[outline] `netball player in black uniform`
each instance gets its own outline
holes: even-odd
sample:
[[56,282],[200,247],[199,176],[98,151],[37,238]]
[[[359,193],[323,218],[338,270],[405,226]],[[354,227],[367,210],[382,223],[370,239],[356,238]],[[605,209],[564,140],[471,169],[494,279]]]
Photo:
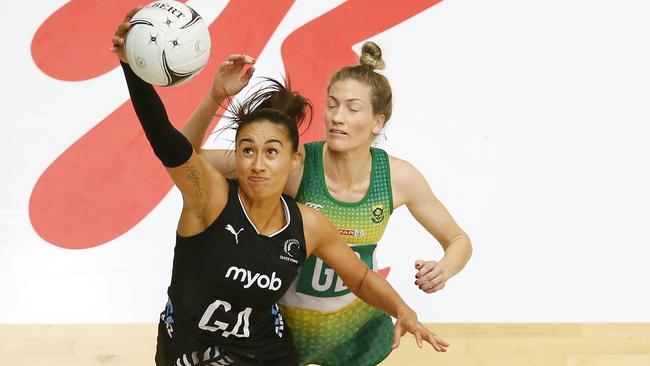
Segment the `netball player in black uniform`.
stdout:
[[117,29],[113,50],[121,60],[133,104],[149,142],[182,194],[183,206],[178,226],[171,284],[168,290],[169,299],[159,325],[156,366],[241,365],[297,365],[298,361],[289,330],[284,325],[276,303],[296,276],[297,268],[309,254],[316,254],[332,267],[359,298],[395,317],[395,343],[407,331],[414,334],[420,346],[423,339],[437,349],[444,349],[448,344],[423,327],[415,314],[384,279],[369,269],[349,248],[334,228],[323,215],[281,194],[290,172],[299,162],[298,145],[298,124],[303,118],[307,101],[297,93],[291,92],[278,83],[256,93],[235,110],[237,180],[227,180],[194,151],[188,140],[172,126],[161,101],[152,86],[139,79],[127,65],[123,50],[123,37],[129,22],[124,22]]

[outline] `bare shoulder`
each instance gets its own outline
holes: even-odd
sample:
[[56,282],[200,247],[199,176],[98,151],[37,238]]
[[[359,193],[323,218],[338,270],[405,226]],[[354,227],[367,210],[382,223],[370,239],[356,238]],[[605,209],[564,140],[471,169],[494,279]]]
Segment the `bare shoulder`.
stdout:
[[298,207],[301,213],[303,223],[304,233],[307,244],[307,252],[310,253],[329,235],[333,235],[334,230],[332,225],[329,221],[323,214],[316,210],[298,202]]
[[411,163],[406,160],[390,155],[389,156],[389,161],[391,172],[394,172],[399,175],[407,173],[411,171],[417,172],[417,170]]
[[391,181],[393,184],[404,185],[412,184],[414,179],[418,180],[423,179],[423,177],[419,170],[409,162],[403,159],[392,156],[389,156],[389,160],[391,175]]
[[313,231],[317,231],[328,223],[327,218],[323,214],[311,207],[305,205],[301,203],[297,203],[299,209],[301,213],[304,228],[306,233],[308,230]]
[[405,160],[393,156],[389,156],[389,160],[391,175],[391,182],[393,198],[393,203],[394,209],[399,207],[413,199],[414,196],[419,196],[422,192],[430,190],[428,183],[418,169],[409,162]]

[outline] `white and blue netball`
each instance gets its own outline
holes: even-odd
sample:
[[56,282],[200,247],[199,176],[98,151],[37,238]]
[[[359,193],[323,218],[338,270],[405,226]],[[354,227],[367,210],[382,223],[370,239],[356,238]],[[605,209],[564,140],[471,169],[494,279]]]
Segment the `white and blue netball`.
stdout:
[[135,74],[148,83],[161,86],[170,86],[183,84],[191,79],[205,67],[209,59],[211,43],[210,36],[206,23],[196,11],[183,3],[171,0],[154,1],[140,10],[131,18],[131,24],[125,39],[125,50],[128,61]]

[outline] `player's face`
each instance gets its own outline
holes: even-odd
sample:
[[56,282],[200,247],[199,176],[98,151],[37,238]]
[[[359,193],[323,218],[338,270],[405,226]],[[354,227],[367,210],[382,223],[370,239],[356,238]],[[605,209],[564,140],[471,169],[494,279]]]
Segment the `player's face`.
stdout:
[[236,142],[236,164],[238,168],[238,177],[240,186],[246,195],[254,199],[267,198],[280,195],[284,188],[290,171],[299,164],[299,155],[293,151],[292,143],[284,126],[264,120],[245,124],[239,131]]
[[368,148],[374,137],[383,128],[384,118],[383,114],[375,114],[372,107],[371,96],[371,87],[354,79],[338,80],[330,86],[327,103],[324,110],[325,130],[328,148],[342,152],[358,148]]

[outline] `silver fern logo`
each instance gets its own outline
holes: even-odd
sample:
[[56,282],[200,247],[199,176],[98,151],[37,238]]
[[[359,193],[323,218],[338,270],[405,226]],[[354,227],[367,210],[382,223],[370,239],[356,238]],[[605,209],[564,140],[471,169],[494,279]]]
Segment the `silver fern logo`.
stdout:
[[288,255],[293,258],[295,258],[293,254],[292,255],[292,246],[294,246],[293,248],[296,248],[296,250],[300,248],[300,243],[298,240],[294,239],[289,239],[285,241],[284,246],[284,252]]
[[280,259],[294,263],[298,265],[298,261],[299,260],[295,259],[298,253],[299,253],[300,243],[297,239],[289,239],[284,242],[284,253],[287,255],[280,255]]

